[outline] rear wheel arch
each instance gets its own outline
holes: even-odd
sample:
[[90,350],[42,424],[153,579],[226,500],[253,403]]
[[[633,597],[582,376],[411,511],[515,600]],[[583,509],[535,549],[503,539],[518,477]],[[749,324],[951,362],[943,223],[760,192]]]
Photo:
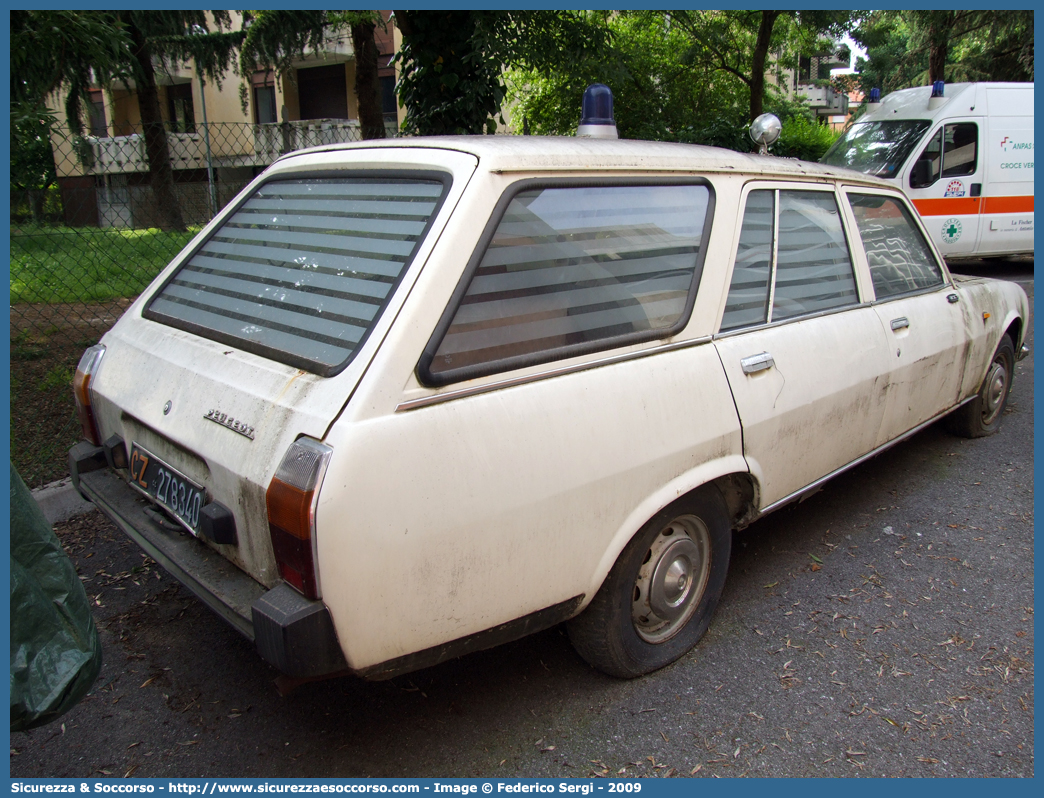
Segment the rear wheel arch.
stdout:
[[729,509],[729,515],[734,528],[743,528],[756,516],[760,493],[757,479],[748,472],[743,456],[737,453],[707,461],[662,485],[636,504],[607,542],[593,571],[590,575],[585,595],[591,598],[595,595],[623,550],[648,521],[670,504],[708,485],[716,487],[722,494]]
[[706,632],[721,596],[727,573],[731,547],[731,528],[728,505],[720,489],[712,481],[691,491],[659,510],[630,538],[586,609],[567,623],[568,636],[579,654],[592,666],[612,676],[631,678],[659,669],[684,656]]
[[[631,533],[618,536],[607,555],[601,581],[589,594],[592,598],[581,612],[568,622],[569,636],[580,655],[598,669],[615,676],[632,677],[660,668],[684,655],[705,634],[720,598],[728,567],[733,529],[745,527],[757,514],[759,486],[749,472],[719,469],[719,474],[709,476],[682,493],[673,483],[660,492],[652,510],[644,503],[640,522],[630,521]],[[639,599],[652,600],[644,612],[638,612]]]

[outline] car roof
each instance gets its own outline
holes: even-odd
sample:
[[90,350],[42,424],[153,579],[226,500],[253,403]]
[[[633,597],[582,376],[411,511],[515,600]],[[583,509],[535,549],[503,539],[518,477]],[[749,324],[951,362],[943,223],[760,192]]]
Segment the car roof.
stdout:
[[322,146],[287,154],[282,160],[303,154],[397,148],[451,150],[475,155],[485,170],[493,172],[615,171],[688,172],[718,172],[754,175],[760,177],[840,179],[883,187],[891,187],[886,182],[855,171],[791,158],[744,153],[702,145],[637,140],[566,137],[503,135],[487,136],[468,136],[401,137]]

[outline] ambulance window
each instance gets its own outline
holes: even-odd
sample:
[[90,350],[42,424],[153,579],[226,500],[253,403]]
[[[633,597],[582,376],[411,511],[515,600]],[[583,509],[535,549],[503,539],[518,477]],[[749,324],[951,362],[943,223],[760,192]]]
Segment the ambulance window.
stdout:
[[959,123],[945,125],[943,137],[944,147],[942,177],[946,178],[971,175],[975,172],[977,160],[977,125],[973,123]]
[[928,244],[917,227],[909,210],[896,199],[877,195],[850,194],[849,198],[866,254],[877,300],[884,299],[943,284],[941,271]]
[[[918,158],[910,177],[910,187],[915,188],[922,188],[930,185],[939,179],[942,161],[942,129],[939,129],[932,137]],[[926,163],[927,167],[920,165]]]

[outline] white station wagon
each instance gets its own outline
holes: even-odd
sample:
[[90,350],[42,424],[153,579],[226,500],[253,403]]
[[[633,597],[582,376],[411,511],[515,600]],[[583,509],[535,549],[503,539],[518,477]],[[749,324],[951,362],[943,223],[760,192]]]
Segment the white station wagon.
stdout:
[[609,674],[630,678],[662,667],[686,653],[707,629],[726,580],[732,533],[945,415],[962,435],[988,435],[999,425],[1029,318],[1027,297],[1015,283],[952,277],[902,193],[877,178],[809,163],[688,145],[583,138],[451,137],[338,145],[287,155],[262,174],[174,260],[80,364],[74,386],[87,439],[69,453],[75,484],[151,556],[251,640],[267,661],[293,677],[339,672],[384,679],[566,622],[570,638],[586,661]]

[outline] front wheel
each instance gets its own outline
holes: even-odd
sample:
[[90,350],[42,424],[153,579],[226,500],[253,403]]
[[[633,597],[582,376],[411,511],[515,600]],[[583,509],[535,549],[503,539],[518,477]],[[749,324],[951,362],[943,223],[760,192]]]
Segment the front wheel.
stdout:
[[647,522],[627,545],[589,606],[566,626],[575,650],[592,666],[614,677],[633,678],[660,668],[685,655],[704,634],[720,598],[727,573],[731,544],[731,533],[726,504],[719,490],[706,486],[667,507]]
[[974,438],[993,434],[998,430],[1011,387],[1014,370],[1015,358],[1014,347],[1010,337],[1005,334],[1001,339],[988,369],[983,383],[976,397],[956,410],[947,419],[950,431],[963,437]]

